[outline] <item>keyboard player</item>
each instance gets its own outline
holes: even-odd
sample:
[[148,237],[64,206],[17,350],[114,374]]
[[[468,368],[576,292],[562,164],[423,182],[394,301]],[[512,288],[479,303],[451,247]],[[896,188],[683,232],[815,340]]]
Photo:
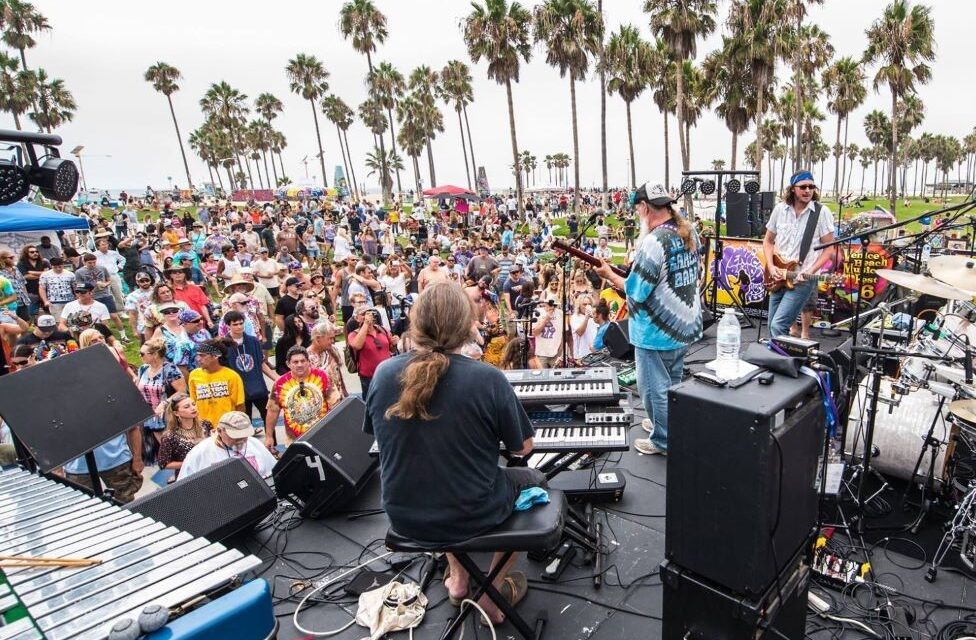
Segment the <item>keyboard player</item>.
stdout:
[[702,318],[698,287],[699,265],[699,241],[693,227],[673,206],[676,202],[663,186],[645,183],[631,195],[631,204],[640,222],[640,236],[630,273],[626,278],[615,275],[605,261],[596,271],[615,287],[625,291],[629,315],[629,341],[635,346],[638,389],[652,425],[650,439],[636,439],[633,447],[645,454],[667,454],[667,390],[681,380],[684,358],[688,345],[700,339],[702,331]]
[[[448,544],[463,541],[496,527],[513,513],[515,499],[524,487],[545,485],[544,475],[532,468],[502,468],[498,466],[499,442],[518,455],[527,455],[533,448],[533,427],[504,374],[492,366],[467,358],[460,353],[468,339],[474,315],[473,305],[463,289],[452,283],[437,283],[425,289],[412,307],[410,332],[415,351],[386,360],[377,369],[366,402],[365,431],[374,435],[378,444],[384,508],[394,529],[402,535],[427,543]],[[523,573],[509,570],[512,562],[501,570],[493,584],[514,604],[524,597],[528,585]],[[468,575],[457,561],[449,554],[450,575],[445,581],[451,600],[460,600],[468,594]],[[502,622],[503,614],[484,596],[479,602],[494,622]],[[502,554],[496,554],[493,563],[498,562]]]

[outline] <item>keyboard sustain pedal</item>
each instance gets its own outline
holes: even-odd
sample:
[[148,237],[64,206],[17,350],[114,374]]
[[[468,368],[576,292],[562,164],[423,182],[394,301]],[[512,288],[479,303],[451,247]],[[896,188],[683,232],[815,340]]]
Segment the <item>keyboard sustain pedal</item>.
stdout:
[[595,474],[591,469],[571,470],[563,471],[549,480],[549,487],[562,491],[570,501],[584,501],[592,503],[602,503],[619,502],[623,495],[626,485],[626,480],[623,472],[616,468],[606,468]]

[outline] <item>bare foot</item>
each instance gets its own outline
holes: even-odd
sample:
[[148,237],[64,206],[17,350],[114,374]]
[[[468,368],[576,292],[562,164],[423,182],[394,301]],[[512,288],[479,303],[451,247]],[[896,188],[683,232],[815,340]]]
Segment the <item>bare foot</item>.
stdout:
[[469,593],[469,584],[467,578],[452,574],[444,580],[444,584],[448,591],[450,597],[457,600],[467,597]]

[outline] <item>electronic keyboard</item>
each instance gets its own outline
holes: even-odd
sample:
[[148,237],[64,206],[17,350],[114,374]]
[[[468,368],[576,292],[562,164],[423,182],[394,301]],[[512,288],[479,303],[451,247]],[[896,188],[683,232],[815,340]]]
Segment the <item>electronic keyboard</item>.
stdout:
[[523,405],[544,404],[578,403],[582,402],[593,403],[613,402],[621,398],[616,373],[611,367],[597,367],[595,368],[575,368],[511,370],[503,372]]

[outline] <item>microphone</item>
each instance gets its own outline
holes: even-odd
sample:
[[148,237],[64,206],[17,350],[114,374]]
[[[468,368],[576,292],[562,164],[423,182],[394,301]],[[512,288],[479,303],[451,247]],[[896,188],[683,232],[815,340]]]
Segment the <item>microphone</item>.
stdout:
[[594,212],[588,217],[585,224],[589,225],[594,223],[598,218],[605,214],[601,212]]
[[965,335],[965,355],[964,359],[965,383],[968,385],[972,384],[973,380],[973,369],[971,347],[971,342],[969,336]]

